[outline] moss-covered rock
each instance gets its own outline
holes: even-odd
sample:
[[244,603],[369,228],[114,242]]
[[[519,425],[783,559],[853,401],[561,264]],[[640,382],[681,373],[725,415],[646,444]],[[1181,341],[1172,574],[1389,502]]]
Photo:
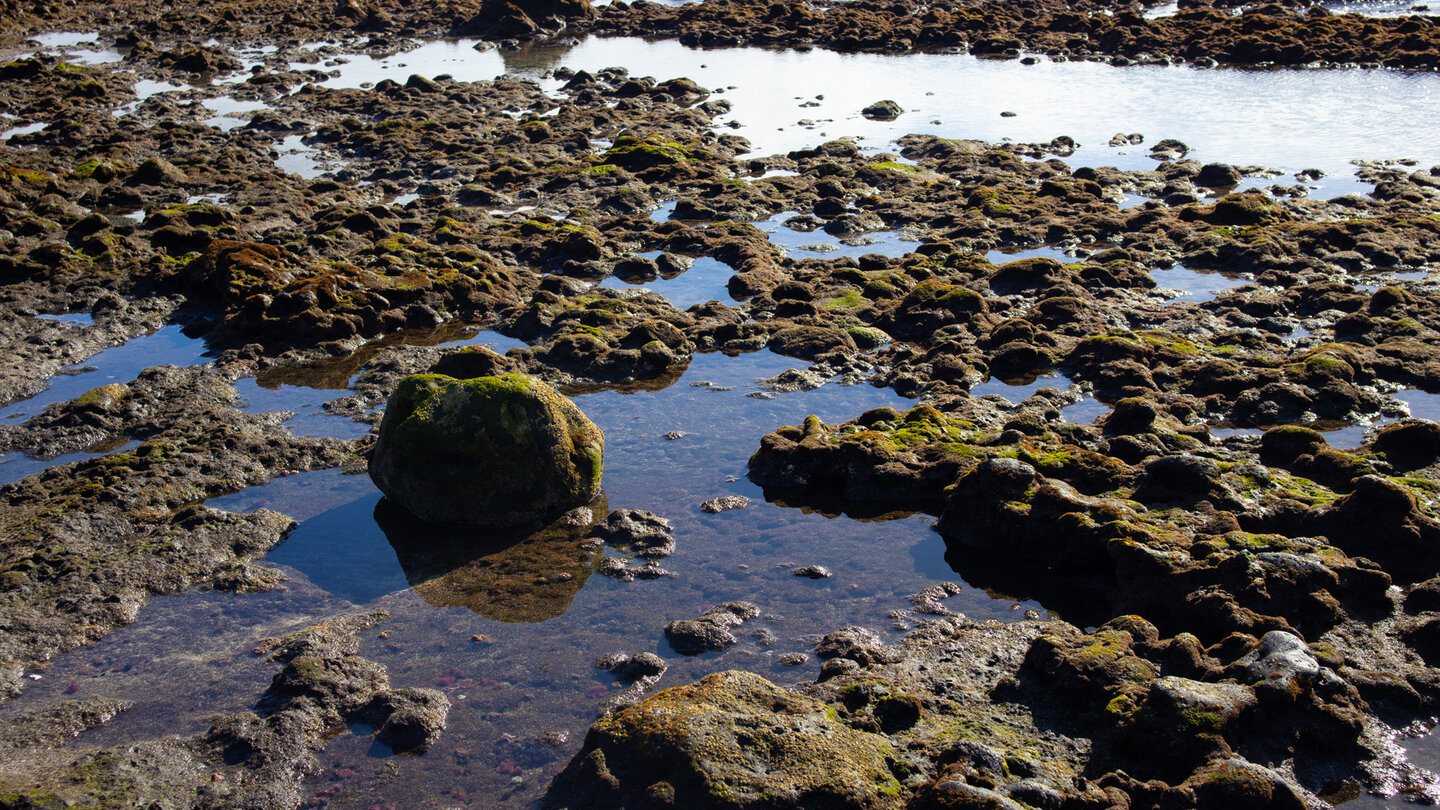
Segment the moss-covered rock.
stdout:
[[659,794],[670,797],[674,807],[705,808],[899,808],[901,787],[885,762],[891,748],[881,736],[851,729],[836,719],[833,710],[819,700],[783,690],[758,675],[732,670],[711,675],[691,685],[669,689],[593,725],[583,748],[552,788],[545,804],[550,807],[649,806]]
[[519,374],[461,380],[428,373],[405,378],[389,398],[371,464],[370,476],[385,495],[429,522],[497,529],[523,525],[590,501],[600,490],[604,443],[602,433],[574,404],[544,383]]

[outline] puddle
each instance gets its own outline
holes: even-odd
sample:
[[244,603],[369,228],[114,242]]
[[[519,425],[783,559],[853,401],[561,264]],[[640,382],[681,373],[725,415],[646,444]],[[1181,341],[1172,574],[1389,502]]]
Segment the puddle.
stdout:
[[140,79],[135,82],[134,91],[137,97],[135,101],[119,107],[112,111],[111,116],[116,117],[122,117],[134,113],[148,99],[157,94],[180,91],[187,89],[184,85],[146,79]]
[[162,365],[190,366],[205,361],[206,348],[203,339],[185,336],[180,325],[171,324],[151,333],[103,351],[51,379],[49,388],[33,397],[0,408],[0,420],[19,421],[38,413],[50,404],[68,401],[94,388],[111,383],[131,381],[146,368]]
[[278,146],[279,156],[276,160],[276,166],[286,172],[308,179],[315,179],[338,166],[324,160],[319,149],[304,143],[302,135],[292,135],[284,138]]
[[0,132],[0,140],[8,140],[15,136],[24,135],[38,132],[46,128],[48,124],[44,122],[38,122],[8,129]]
[[687,270],[669,279],[661,278],[634,283],[612,276],[601,281],[595,286],[613,289],[644,289],[663,295],[675,308],[683,310],[693,305],[713,300],[729,303],[733,300],[726,285],[735,271],[727,265],[709,257],[696,258]]
[[1211,427],[1209,431],[1210,435],[1213,440],[1222,440],[1230,438],[1243,436],[1258,437],[1263,435],[1264,430],[1251,428],[1231,428]]
[[1418,4],[1410,0],[1358,0],[1354,2],[1329,2],[1320,4],[1335,14],[1354,13],[1377,17],[1394,17],[1414,15],[1433,15],[1436,8],[1427,4]]
[[42,48],[73,48],[98,42],[99,37],[98,33],[62,32],[54,32],[50,33],[38,34],[28,39],[38,42]]
[[433,330],[411,329],[397,331],[362,345],[352,353],[300,365],[276,366],[262,370],[255,379],[261,388],[274,389],[286,385],[311,389],[342,390],[350,388],[356,375],[360,373],[364,365],[386,348],[403,345],[452,347],[471,344],[486,345],[493,343],[497,351],[526,345],[522,342],[493,332],[482,331],[474,333],[476,326],[452,321]]
[[[1197,160],[1268,166],[1290,173],[1315,166],[1327,172],[1314,196],[1326,197],[1365,189],[1353,178],[1352,158],[1414,158],[1424,165],[1440,163],[1440,142],[1416,136],[1440,128],[1440,104],[1423,102],[1440,97],[1440,75],[1392,71],[1251,70],[1148,66],[1117,68],[1104,63],[1042,61],[1035,65],[946,54],[880,55],[750,48],[715,50],[690,49],[673,42],[651,42],[630,38],[589,39],[576,46],[548,45],[558,63],[593,72],[610,65],[628,65],[636,75],[689,76],[704,85],[735,85],[717,96],[731,101],[735,109],[717,123],[740,122],[756,156],[788,152],[824,140],[816,132],[792,125],[794,97],[825,97],[805,113],[810,120],[836,119],[826,127],[830,137],[853,136],[878,147],[910,132],[992,141],[1043,142],[1068,134],[1081,144],[1067,164],[1149,169],[1155,166],[1145,146],[1129,147],[1122,156],[1107,145],[1114,132],[1143,132],[1149,144],[1167,137],[1182,138]],[[863,107],[885,97],[896,100],[906,111],[893,122],[868,121],[858,114]],[[449,66],[458,78],[485,77],[486,70]],[[1000,111],[1015,111],[1016,118],[1000,118]]]
[[[991,378],[970,388],[970,396],[977,397],[994,394],[1002,397],[1013,404],[1023,402],[1041,388],[1052,387],[1064,391],[1070,389],[1073,383],[1067,376],[1059,373],[1050,373],[1025,381],[1007,381]],[[1087,392],[1079,401],[1060,409],[1061,421],[1072,424],[1090,424],[1112,411],[1111,407],[1099,401]]]
[[1053,387],[1063,391],[1069,389],[1073,382],[1066,376],[1057,372],[1037,377],[1027,382],[1017,381],[1006,382],[993,377],[970,388],[970,396],[977,397],[994,394],[1002,397],[1013,404],[1017,404],[1027,399],[1040,389],[1046,387]]
[[1440,395],[1432,394],[1416,389],[1410,389],[1391,394],[1394,398],[1408,404],[1411,416],[1437,422],[1440,422]]
[[865,233],[854,237],[838,237],[825,232],[822,226],[810,231],[797,231],[786,225],[786,221],[798,215],[793,211],[776,214],[767,220],[751,223],[768,235],[771,243],[783,249],[794,258],[834,258],[847,256],[856,258],[866,254],[878,254],[893,258],[904,256],[913,251],[919,242],[905,239],[899,231],[877,231]]
[[1067,253],[1064,249],[1054,246],[1041,246],[1027,249],[999,249],[990,251],[985,254],[985,258],[992,263],[998,265],[1020,260],[1036,258],[1048,258],[1066,264],[1077,261],[1076,257]]
[[0,453],[0,485],[12,483],[56,466],[86,460],[104,455],[126,451],[139,445],[139,441],[129,441],[116,446],[107,446],[95,447],[82,452],[61,455],[51,459],[32,458],[20,452]]
[[1165,298],[1165,305],[1183,301],[1203,302],[1213,299],[1220,293],[1226,290],[1252,283],[1250,279],[1233,279],[1217,272],[1201,272],[1177,265],[1167,269],[1151,269],[1151,275],[1160,287],[1180,291],[1179,295]]
[[[416,49],[394,55],[378,58],[365,54],[343,54],[348,63],[340,64],[325,63],[322,68],[337,75],[318,83],[323,87],[340,89],[367,87],[388,78],[403,84],[411,74],[430,78],[449,72],[468,81],[491,79],[508,71],[500,49],[488,46],[476,51],[477,39],[447,39],[428,42]],[[318,65],[302,62],[290,64],[292,70],[314,70]],[[314,48],[322,48],[329,43],[315,43]]]
[[291,410],[296,415],[284,422],[293,435],[354,439],[369,433],[370,425],[346,417],[329,413],[321,407],[324,402],[336,398],[335,391],[279,383],[269,387],[262,386],[253,378],[244,378],[233,383],[245,403],[240,409],[248,413],[266,413]]
[[436,348],[455,348],[469,346],[484,346],[502,355],[511,348],[525,348],[529,345],[517,338],[513,338],[492,330],[480,330],[475,334],[436,344]]
[[1080,401],[1061,409],[1061,420],[1068,423],[1086,425],[1092,424],[1096,421],[1110,412],[1112,408],[1096,399],[1087,393]]
[[244,125],[248,120],[250,114],[266,109],[265,104],[252,101],[238,100],[231,97],[218,97],[201,100],[201,105],[217,114],[204,120],[205,124],[227,132]]
[[82,327],[93,325],[94,321],[92,315],[87,312],[77,312],[73,313],[63,313],[59,314],[39,313],[34,317],[77,325]]
[[1330,446],[1338,449],[1351,450],[1358,448],[1373,436],[1374,432],[1380,428],[1398,420],[1392,417],[1382,417],[1363,424],[1351,424],[1339,422],[1318,421],[1304,425],[1322,433]]

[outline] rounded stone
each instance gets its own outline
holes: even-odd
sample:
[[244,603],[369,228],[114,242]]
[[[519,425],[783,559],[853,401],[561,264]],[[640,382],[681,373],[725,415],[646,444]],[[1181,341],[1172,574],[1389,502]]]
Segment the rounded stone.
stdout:
[[591,501],[600,491],[604,443],[602,432],[573,403],[544,383],[524,375],[514,374],[460,380],[435,373],[405,377],[389,399],[370,466],[371,478],[386,496],[428,522],[484,528],[512,528],[540,520]]

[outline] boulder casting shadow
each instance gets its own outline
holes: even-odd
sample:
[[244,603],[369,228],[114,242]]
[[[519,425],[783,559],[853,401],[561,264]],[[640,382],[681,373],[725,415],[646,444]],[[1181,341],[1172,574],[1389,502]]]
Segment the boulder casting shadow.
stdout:
[[383,497],[375,507],[374,517],[394,550],[407,581],[426,602],[438,607],[464,607],[486,618],[513,623],[534,623],[562,616],[592,572],[601,547],[583,541],[593,524],[609,513],[603,492],[587,506],[574,509],[536,531],[535,527],[507,530],[488,530],[443,526],[425,522],[403,507]]

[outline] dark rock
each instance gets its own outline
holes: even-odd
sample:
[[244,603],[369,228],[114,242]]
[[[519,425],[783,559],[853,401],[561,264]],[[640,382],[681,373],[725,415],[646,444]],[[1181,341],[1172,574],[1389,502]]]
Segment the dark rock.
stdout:
[[861,111],[864,117],[873,120],[891,121],[896,119],[904,110],[899,104],[892,100],[884,100],[870,104]]
[[675,651],[684,655],[695,655],[705,652],[721,651],[735,644],[737,640],[729,630],[760,615],[759,609],[750,602],[727,602],[716,606],[694,620],[675,620],[665,627],[666,639]]

